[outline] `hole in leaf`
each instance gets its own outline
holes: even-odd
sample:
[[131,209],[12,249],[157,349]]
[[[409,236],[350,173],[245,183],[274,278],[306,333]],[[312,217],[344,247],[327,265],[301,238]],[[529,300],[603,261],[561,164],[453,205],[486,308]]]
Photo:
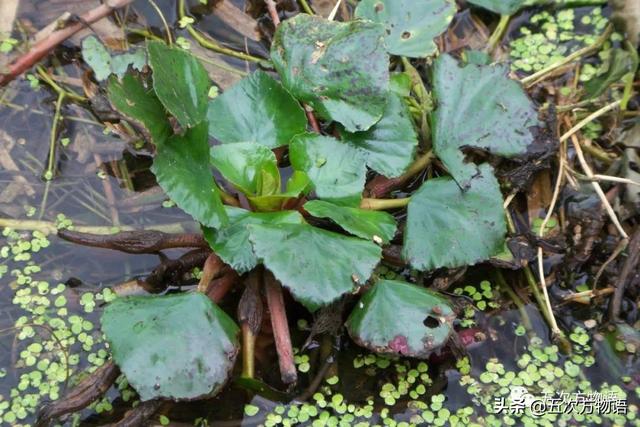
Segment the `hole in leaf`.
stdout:
[[401,37],[404,39],[409,39],[411,37],[411,33],[408,31],[404,31],[406,32],[403,32]]
[[439,320],[436,318],[432,316],[428,316],[423,322],[424,325],[429,328],[437,328],[440,324]]
[[384,10],[384,5],[381,3],[377,3],[374,9],[376,13],[379,13]]

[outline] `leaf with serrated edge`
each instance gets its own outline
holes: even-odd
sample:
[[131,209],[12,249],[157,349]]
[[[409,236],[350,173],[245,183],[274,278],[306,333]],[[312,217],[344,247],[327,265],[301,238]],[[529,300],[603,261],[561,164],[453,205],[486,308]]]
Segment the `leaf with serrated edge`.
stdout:
[[507,77],[508,65],[497,65],[485,66],[473,64],[462,66],[450,55],[446,54],[439,57],[434,66],[434,95],[437,101],[437,108],[432,114],[433,142],[435,152],[462,188],[467,188],[471,179],[478,173],[476,165],[465,163],[465,156],[462,150],[466,147],[485,150],[495,155],[510,157],[525,154],[528,148],[534,141],[532,128],[542,125],[537,116],[537,110],[519,83]]
[[386,25],[387,33],[385,39],[388,52],[394,55],[416,58],[431,56],[437,52],[437,47],[433,39],[446,30],[456,11],[455,2],[451,0],[361,0],[354,13],[357,18],[366,19]]
[[317,197],[325,199],[359,199],[364,188],[366,176],[365,156],[356,148],[330,137],[309,133],[296,136],[290,145],[290,158],[292,166],[299,171],[306,172],[314,186]]
[[239,347],[237,336],[239,329],[233,320],[207,297],[199,292],[161,296],[135,296],[116,299],[106,307],[101,319],[102,329],[110,346],[110,350],[114,360],[143,401],[159,398],[179,400],[191,400],[212,395],[221,389],[231,372]]
[[332,220],[346,231],[358,237],[375,241],[380,241],[377,243],[388,243],[394,237],[397,227],[396,222],[393,216],[385,212],[375,211],[336,205],[325,201],[318,200],[314,200],[306,203],[303,207],[308,213],[315,217],[322,218],[328,218]]
[[348,332],[355,342],[371,351],[425,359],[434,351],[442,347],[448,340],[453,331],[453,322],[455,315],[447,299],[434,292],[405,282],[384,280],[378,282],[363,296],[350,315],[346,323]]
[[157,146],[157,150],[151,170],[155,175],[158,183],[168,196],[182,209],[203,225],[217,228],[226,223],[227,219],[219,193],[210,170],[209,161],[208,124],[206,121],[186,131],[185,136],[177,135],[170,138],[165,142]]
[[247,142],[255,142],[270,148],[274,148],[288,144],[295,135],[305,132],[307,121],[304,111],[296,100],[275,80],[263,71],[257,71],[250,76],[240,81],[210,102],[207,116],[210,123],[210,135],[224,143]]
[[240,274],[247,272],[253,269],[258,263],[249,239],[249,231],[248,226],[252,224],[274,224],[285,223],[300,224],[304,222],[303,217],[296,211],[285,211],[268,213],[260,212],[251,212],[240,208],[226,207],[229,220],[229,225],[217,231],[207,227],[203,228],[204,236],[215,253],[226,263]]
[[372,242],[339,234],[313,227],[307,224],[266,224],[250,226],[250,238],[257,256],[282,284],[289,289],[292,295],[310,311],[314,311],[337,300],[340,296],[353,291],[370,277],[381,256],[381,248]]
[[312,106],[321,118],[333,120],[343,124],[349,132],[367,130],[381,118],[386,105],[389,86],[388,55],[385,50],[383,40],[384,26],[368,21],[335,22],[304,14],[299,14],[283,22],[277,29],[271,49],[271,56],[275,67],[282,79],[283,85],[299,100]]
[[404,238],[403,256],[415,269],[430,270],[443,267],[453,268],[470,265],[486,260],[500,252],[503,247],[506,230],[502,196],[499,185],[490,166],[485,164],[479,167],[480,175],[473,179],[468,190],[462,191],[453,179],[446,177],[428,180],[414,193],[408,207],[407,222]]

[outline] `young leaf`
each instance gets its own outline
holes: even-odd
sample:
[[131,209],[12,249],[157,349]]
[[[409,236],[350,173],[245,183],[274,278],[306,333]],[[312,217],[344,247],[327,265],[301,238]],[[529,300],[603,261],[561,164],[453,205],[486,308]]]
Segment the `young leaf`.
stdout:
[[296,100],[283,88],[281,84],[262,71],[257,71],[250,76],[242,80],[210,102],[207,116],[210,123],[209,134],[224,143],[247,142],[255,142],[270,148],[274,148],[288,144],[295,135],[302,133],[306,130],[307,119],[305,113]]
[[181,49],[168,46],[162,42],[152,41],[148,43],[149,64],[153,71],[153,86],[158,97],[165,107],[178,121],[183,127],[192,127],[203,121],[206,117],[208,102],[208,91],[211,84],[207,72],[199,61],[189,53]]
[[90,66],[94,73],[95,79],[100,82],[107,79],[111,73],[111,56],[109,52],[101,42],[94,36],[88,36],[82,42],[82,56],[84,61]]
[[217,228],[226,223],[227,219],[221,200],[220,195],[210,170],[209,162],[208,123],[204,121],[195,127],[188,130],[184,136],[178,135],[171,137],[165,142],[157,145],[157,150],[152,167],[152,171],[156,176],[158,183],[169,197],[182,209],[204,225]]
[[258,263],[249,239],[249,231],[248,226],[252,224],[300,224],[304,222],[303,217],[296,211],[285,211],[269,213],[259,213],[237,208],[225,207],[229,218],[229,225],[217,231],[207,227],[203,228],[204,236],[211,247],[218,256],[240,274],[247,272],[253,269]]
[[508,65],[484,66],[471,64],[461,67],[453,57],[446,54],[439,57],[434,66],[434,94],[439,105],[432,115],[434,150],[458,183],[464,188],[468,187],[470,181],[478,172],[474,164],[465,164],[465,156],[461,150],[467,147],[485,150],[493,154],[509,157],[525,154],[529,145],[535,140],[530,128],[541,125],[535,107],[518,82],[508,79]]
[[281,76],[284,86],[298,99],[311,105],[322,118],[336,121],[344,125],[350,132],[367,130],[381,118],[385,108],[389,86],[388,56],[384,48],[383,37],[384,29],[382,25],[366,21],[351,21],[347,23],[328,21],[316,16],[301,14],[285,21],[277,29],[271,49],[271,54],[275,68]]
[[391,93],[385,112],[380,121],[367,131],[352,133],[341,131],[341,135],[344,141],[358,148],[365,154],[367,165],[374,170],[387,177],[396,177],[404,173],[413,160],[418,143],[418,139],[407,107],[403,99],[398,95]]
[[310,179],[306,173],[299,171],[293,171],[293,173],[286,183],[286,191],[278,194],[266,195],[252,197],[248,197],[249,202],[256,210],[266,212],[282,210],[287,203],[293,199],[299,198],[302,194],[306,194],[309,190],[311,186]]
[[[275,155],[268,147],[251,142],[240,143],[219,145],[211,148],[210,155],[211,162],[220,172],[224,177],[247,196],[278,193],[280,189],[280,176]],[[260,185],[269,182],[271,185]]]
[[443,346],[448,340],[453,331],[453,322],[455,315],[447,299],[434,292],[405,282],[384,280],[376,283],[361,299],[353,310],[346,323],[349,334],[356,343],[375,352],[386,353],[425,359],[435,350]]
[[172,134],[172,130],[167,118],[166,112],[162,104],[156,96],[152,88],[146,88],[142,81],[137,77],[127,73],[120,81],[114,76],[109,79],[107,89],[108,98],[115,109],[127,119],[142,127],[146,139],[157,145],[162,143]]
[[355,16],[384,24],[387,30],[385,39],[388,52],[394,55],[416,58],[431,56],[437,52],[437,46],[432,40],[446,30],[456,11],[455,2],[451,0],[423,0],[419,2],[412,0],[361,0],[356,9]]
[[289,155],[292,165],[296,170],[306,172],[314,186],[316,194],[319,198],[340,199],[359,199],[364,188],[366,171],[364,155],[358,149],[330,137],[307,133],[299,135],[291,142]]
[[329,218],[349,233],[362,238],[375,241],[379,239],[381,243],[388,243],[394,237],[397,227],[396,222],[393,216],[385,212],[373,211],[336,205],[325,201],[314,200],[308,202],[304,205],[304,209],[310,214],[315,217],[324,218]]
[[142,401],[158,398],[181,400],[190,400],[211,395],[223,386],[232,370],[239,346],[237,336],[239,329],[230,317],[202,293],[184,293],[159,297],[153,296],[118,298],[106,307],[101,319],[102,329],[109,343],[113,359],[138,393]]
[[422,270],[430,270],[443,267],[452,268],[474,264],[483,261],[500,252],[503,247],[506,225],[504,216],[502,195],[497,181],[490,166],[485,164],[479,167],[480,175],[471,180],[470,186],[466,191],[462,191],[454,180],[447,177],[428,180],[422,186],[412,197],[408,207],[408,213],[403,253],[404,258],[415,268]]
[[517,12],[522,8],[528,5],[535,4],[536,2],[540,2],[540,0],[467,0],[473,4],[482,7],[488,10],[501,15],[512,15]]
[[312,312],[334,301],[344,294],[351,292],[358,286],[365,283],[378,263],[381,256],[381,248],[375,244],[361,239],[349,237],[313,227],[307,224],[266,224],[250,226],[250,238],[257,256],[282,284],[290,290],[293,296]]

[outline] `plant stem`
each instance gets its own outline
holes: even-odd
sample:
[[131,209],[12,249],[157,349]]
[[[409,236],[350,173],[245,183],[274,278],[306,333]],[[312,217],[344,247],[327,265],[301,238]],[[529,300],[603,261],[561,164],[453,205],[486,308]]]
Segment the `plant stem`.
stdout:
[[171,46],[173,45],[173,41],[171,31],[163,13],[154,0],[148,0],[149,3],[159,16],[162,22],[165,29],[167,39],[167,43],[170,47]]
[[65,98],[65,92],[59,92],[55,108],[55,112],[52,123],[51,127],[50,136],[50,145],[47,166],[47,168],[44,174],[44,179],[48,181],[52,180],[54,174],[55,152],[57,137],[58,124],[60,120],[60,113],[63,102]]
[[219,277],[221,272],[224,267],[224,263],[215,253],[211,253],[206,260],[203,268],[201,277],[198,284],[197,290],[198,292],[206,294],[213,280]]
[[[221,46],[212,40],[206,37],[195,29],[191,24],[187,24],[185,27],[191,36],[203,47],[222,54],[244,60],[258,63],[266,66],[270,66],[270,62],[258,57]],[[178,7],[179,18],[182,18],[186,16],[185,7],[185,0],[179,0]]]
[[504,33],[508,27],[511,17],[510,15],[501,15],[499,22],[496,28],[492,34],[488,42],[488,50],[490,53],[493,52],[502,39]]
[[400,209],[406,207],[409,203],[411,199],[409,196],[408,198],[394,199],[381,199],[365,198],[361,201],[360,208],[368,210],[374,210],[378,211],[381,210]]
[[242,363],[243,361],[241,377],[245,378],[249,378],[253,379],[255,375],[255,346],[256,338],[251,329],[250,325],[244,321],[241,325],[242,337]]
[[267,302],[270,313],[271,321],[279,363],[282,381],[286,384],[290,384],[297,381],[297,373],[293,358],[293,353],[290,335],[284,302],[281,285],[276,280],[270,272],[267,272],[265,279],[265,290]]
[[308,3],[307,0],[299,0],[299,3],[304,11],[308,14],[310,15],[314,15],[315,13]]
[[418,157],[400,177],[394,178],[389,178],[381,177],[376,182],[372,181],[370,184],[369,193],[372,198],[379,198],[400,187],[416,175],[423,171],[433,161],[434,157],[432,150],[428,152]]
[[281,22],[278,13],[276,6],[276,4],[274,0],[264,0],[267,7],[267,9],[275,27],[277,28]]
[[559,68],[581,57],[589,54],[592,52],[596,51],[604,44],[611,34],[613,30],[613,26],[609,25],[601,36],[591,45],[583,48],[537,72],[529,76],[522,79],[521,83],[526,86],[533,84],[546,75]]
[[527,312],[526,313],[526,308],[522,300],[507,282],[501,270],[497,269],[495,271],[495,276],[496,280],[501,288],[507,293],[512,300],[516,306],[522,318],[523,325],[530,334],[534,332],[532,324]]
[[249,378],[254,378],[255,372],[255,345],[256,337],[259,333],[262,325],[263,313],[263,305],[261,295],[261,288],[263,277],[261,268],[256,268],[248,274],[245,284],[245,290],[238,305],[238,321],[240,322],[242,331],[242,356],[243,362],[242,377]]

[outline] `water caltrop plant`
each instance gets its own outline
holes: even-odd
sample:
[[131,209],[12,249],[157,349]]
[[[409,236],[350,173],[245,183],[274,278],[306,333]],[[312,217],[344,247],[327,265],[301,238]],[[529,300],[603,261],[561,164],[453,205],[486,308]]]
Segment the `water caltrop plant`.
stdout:
[[[108,77],[107,92],[112,105],[156,147],[152,170],[160,186],[177,205],[201,224],[206,239],[217,257],[242,276],[262,268],[312,313],[350,295],[361,295],[345,325],[354,342],[376,352],[422,358],[446,344],[453,332],[454,312],[446,297],[416,284],[391,280],[371,281],[373,271],[381,261],[384,245],[403,239],[402,257],[412,268],[423,271],[474,265],[504,252],[506,228],[501,190],[492,165],[468,162],[464,154],[469,148],[508,158],[526,154],[534,139],[533,129],[541,125],[534,106],[518,83],[509,79],[506,65],[489,65],[481,61],[461,61],[448,54],[438,55],[433,38],[445,31],[456,9],[452,0],[423,0],[420,7],[404,0],[361,1],[351,22],[335,22],[302,13],[283,22],[277,29],[270,52],[275,73],[257,70],[217,97],[207,97],[212,83],[200,62],[187,51],[154,40],[147,43],[149,73],[131,70],[127,74]],[[118,298],[106,307],[101,323],[114,360],[143,400],[158,398],[193,399],[215,393],[228,379],[240,348],[238,324],[202,292],[158,296]],[[440,176],[429,179],[405,199],[364,198],[365,185],[375,179],[403,179],[436,158],[442,166]],[[407,59],[432,56],[427,87]],[[383,210],[405,210],[407,215],[393,216]]]

